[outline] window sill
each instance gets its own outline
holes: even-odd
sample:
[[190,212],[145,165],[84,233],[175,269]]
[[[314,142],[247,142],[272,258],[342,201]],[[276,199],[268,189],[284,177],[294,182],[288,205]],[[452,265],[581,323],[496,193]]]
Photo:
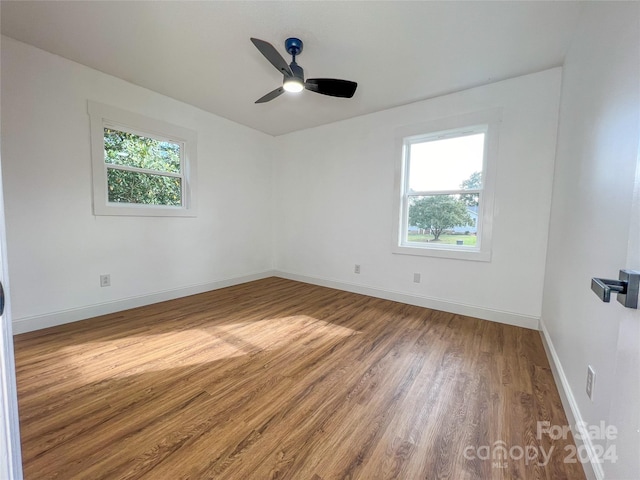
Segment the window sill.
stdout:
[[445,246],[431,246],[427,247],[417,246],[395,246],[391,249],[393,254],[434,257],[473,261],[491,262],[491,250],[482,250],[459,248],[454,246],[449,248]]
[[193,208],[175,207],[156,205],[112,204],[107,205],[94,205],[94,215],[99,216],[136,216],[159,217],[196,217],[197,213]]

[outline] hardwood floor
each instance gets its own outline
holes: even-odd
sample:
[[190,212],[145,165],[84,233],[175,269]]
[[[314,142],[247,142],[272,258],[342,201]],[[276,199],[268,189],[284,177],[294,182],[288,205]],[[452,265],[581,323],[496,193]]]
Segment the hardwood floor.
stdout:
[[[271,277],[264,280],[17,336],[15,347],[25,479],[286,479],[306,480],[353,479],[584,479],[580,464],[563,463],[573,439],[552,441],[546,433],[538,436],[537,421],[563,426],[567,423],[538,332]],[[550,461],[543,462],[550,449]]]

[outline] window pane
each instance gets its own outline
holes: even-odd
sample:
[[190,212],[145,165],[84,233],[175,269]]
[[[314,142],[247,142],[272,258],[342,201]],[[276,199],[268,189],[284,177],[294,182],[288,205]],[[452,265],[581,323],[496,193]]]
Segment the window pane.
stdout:
[[483,164],[485,133],[481,133],[459,137],[442,139],[410,144],[409,156],[409,192],[468,189],[481,188],[481,175]]
[[105,163],[110,164],[127,166],[172,173],[180,173],[180,144],[172,142],[158,140],[108,128],[104,128]]
[[409,196],[408,224],[406,228],[406,237],[408,242],[427,242],[437,244],[444,244],[464,246],[473,246],[477,244],[479,194],[470,194],[466,195],[447,195]]
[[108,169],[107,174],[108,180],[108,201],[115,203],[147,204],[156,205],[181,206],[182,202],[182,182],[181,178],[150,174],[114,169]]

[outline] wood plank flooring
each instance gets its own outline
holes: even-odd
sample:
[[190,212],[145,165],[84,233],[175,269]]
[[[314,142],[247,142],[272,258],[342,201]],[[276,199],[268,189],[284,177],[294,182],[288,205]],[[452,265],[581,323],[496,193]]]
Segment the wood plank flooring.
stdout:
[[[564,462],[571,439],[552,441],[547,434],[537,435],[537,421],[565,426],[566,420],[538,332],[276,278],[268,279],[17,336],[15,348],[25,479],[285,479],[308,480],[351,479],[584,479],[581,465]],[[551,450],[550,460],[544,463],[544,454]]]

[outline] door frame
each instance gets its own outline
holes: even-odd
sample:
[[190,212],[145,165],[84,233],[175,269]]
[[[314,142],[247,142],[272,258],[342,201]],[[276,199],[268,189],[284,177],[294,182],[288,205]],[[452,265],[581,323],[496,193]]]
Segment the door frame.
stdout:
[[6,234],[4,210],[4,199],[2,183],[1,158],[0,161],[0,280],[3,286],[5,303],[3,313],[0,317],[0,479],[19,480],[23,479],[21,449],[19,427],[19,420],[14,352],[9,280],[7,259]]

